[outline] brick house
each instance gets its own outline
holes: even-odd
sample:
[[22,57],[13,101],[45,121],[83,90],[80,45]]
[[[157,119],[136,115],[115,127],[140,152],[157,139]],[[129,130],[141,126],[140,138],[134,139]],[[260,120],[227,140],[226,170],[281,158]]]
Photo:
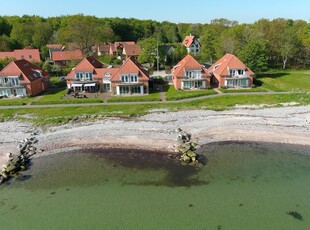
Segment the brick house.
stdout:
[[0,73],[0,95],[9,97],[14,96],[24,96],[29,95],[34,96],[39,94],[49,88],[49,74],[37,66],[26,60],[16,60],[18,61],[13,61],[8,64]]
[[188,54],[188,55],[183,58],[177,65],[173,67],[171,71],[172,75],[172,81],[174,85],[175,89],[179,90],[188,89],[205,89],[210,87],[210,76],[211,76],[207,69],[202,65],[197,62],[192,56]]
[[61,66],[65,66],[67,65],[69,61],[77,60],[81,60],[83,59],[83,55],[81,51],[79,50],[72,50],[68,51],[56,51],[51,53],[51,58],[54,63],[59,65]]
[[41,61],[40,54],[40,53],[38,49],[18,49],[11,52],[0,52],[0,59],[11,58],[13,58],[17,60],[23,59],[28,61],[31,62],[39,63]]
[[224,56],[210,67],[209,70],[212,74],[212,84],[213,84],[219,87],[236,88],[241,87],[245,88],[253,86],[253,80],[255,73],[251,71],[248,67],[235,56],[231,54],[225,54]]

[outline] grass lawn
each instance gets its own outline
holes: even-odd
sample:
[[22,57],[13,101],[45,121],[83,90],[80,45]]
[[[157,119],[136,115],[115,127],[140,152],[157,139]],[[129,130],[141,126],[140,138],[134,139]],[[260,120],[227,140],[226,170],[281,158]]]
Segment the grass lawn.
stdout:
[[82,98],[76,99],[78,98],[66,99],[62,99],[66,92],[66,88],[59,88],[61,89],[55,88],[57,89],[52,89],[48,92],[43,95],[43,97],[31,103],[31,104],[35,105],[50,104],[64,104],[87,103],[99,103],[103,102],[103,99],[101,98]]
[[5,99],[0,99],[0,106],[10,106],[21,105],[25,105],[35,99],[35,97],[28,97],[26,98],[11,99],[3,98]]
[[176,90],[173,85],[165,85],[167,86],[163,86],[165,92],[166,100],[168,101],[179,100],[189,98],[191,98],[203,96],[214,94],[216,94],[216,93],[213,89],[199,90]]
[[281,92],[310,92],[310,70],[273,70],[269,72],[257,75],[257,80],[261,82],[263,87],[267,88],[274,91]]
[[119,117],[138,116],[148,113],[149,110],[165,108],[171,111],[190,110],[200,109],[215,110],[225,110],[233,108],[236,105],[269,104],[274,104],[280,106],[279,103],[288,102],[296,102],[302,105],[310,105],[310,94],[302,94],[271,95],[230,95],[213,98],[207,98],[189,102],[181,103],[153,104],[129,105],[119,104],[121,105],[112,105],[104,104],[96,106],[90,106],[86,107],[80,106],[75,107],[47,108],[32,108],[12,109],[0,110],[0,120],[15,118],[14,119],[26,120],[38,125],[48,125],[52,124],[54,125],[66,123],[73,117],[77,116],[90,115],[113,116]]
[[226,89],[220,88],[219,90],[224,93],[243,93],[258,92],[265,92],[269,91],[267,90],[262,87],[256,87],[254,88],[246,88],[242,89],[244,88],[238,89],[240,88],[236,89]]
[[129,102],[146,101],[160,101],[160,93],[157,91],[153,91],[151,88],[150,91],[149,95],[135,96],[115,96],[111,98],[108,99],[109,104],[110,103],[117,102]]

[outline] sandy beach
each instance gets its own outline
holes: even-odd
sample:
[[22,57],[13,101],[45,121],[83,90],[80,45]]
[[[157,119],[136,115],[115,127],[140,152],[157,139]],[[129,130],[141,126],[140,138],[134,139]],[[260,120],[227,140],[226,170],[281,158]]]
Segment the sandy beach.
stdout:
[[199,144],[202,145],[213,142],[228,141],[251,141],[270,142],[305,145],[310,145],[310,106],[302,106],[298,107],[267,108],[263,109],[239,109],[224,111],[210,111],[200,110],[175,112],[155,111],[147,115],[140,117],[131,119],[111,118],[90,122],[74,122],[59,126],[42,129],[37,127],[33,127],[31,124],[14,121],[0,123],[0,133],[1,137],[0,146],[0,166],[7,161],[7,153],[11,152],[13,153],[17,152],[17,146],[20,141],[36,133],[36,137],[39,141],[36,148],[45,150],[41,153],[37,153],[36,157],[48,154],[60,153],[66,149],[89,147],[109,147],[157,149],[173,152],[177,144],[177,128],[181,128],[185,131],[192,134],[192,138],[197,139]]

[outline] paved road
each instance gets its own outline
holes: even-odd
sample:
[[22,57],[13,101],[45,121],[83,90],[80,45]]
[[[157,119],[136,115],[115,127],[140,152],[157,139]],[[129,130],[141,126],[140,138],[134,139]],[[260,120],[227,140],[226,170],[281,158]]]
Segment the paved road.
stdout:
[[198,97],[185,99],[174,101],[158,101],[132,102],[128,102],[106,103],[91,103],[69,104],[62,104],[40,105],[31,105],[31,104],[15,106],[0,106],[0,110],[7,109],[31,108],[51,108],[72,107],[77,107],[98,106],[119,105],[125,105],[152,104],[160,104],[177,103],[181,103],[194,101],[203,99],[220,97],[225,96],[249,95],[272,95],[289,94],[293,94],[290,92],[252,92],[250,93],[233,93],[217,94],[209,95]]

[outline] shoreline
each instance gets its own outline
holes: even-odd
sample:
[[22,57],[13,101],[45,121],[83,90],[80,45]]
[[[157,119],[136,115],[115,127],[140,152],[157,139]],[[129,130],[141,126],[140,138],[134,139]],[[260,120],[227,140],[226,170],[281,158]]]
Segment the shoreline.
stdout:
[[0,148],[0,166],[6,160],[6,156],[8,152],[16,153],[16,147],[20,141],[33,135],[38,139],[37,148],[45,151],[38,153],[35,157],[48,154],[61,153],[66,148],[75,148],[83,146],[90,146],[94,147],[98,146],[129,149],[131,148],[166,151],[170,153],[175,151],[176,147],[179,145],[177,139],[177,129],[181,128],[185,131],[191,134],[193,139],[197,139],[200,146],[213,142],[232,141],[258,142],[279,143],[310,146],[310,106],[295,107],[269,108],[253,110],[249,109],[238,109],[226,111],[216,111],[200,110],[173,112],[155,112],[136,118],[131,119],[109,118],[92,122],[74,123],[69,123],[60,126],[50,127],[45,130],[33,127],[30,123],[26,123],[17,121],[11,121],[0,123],[0,133],[1,137]]

